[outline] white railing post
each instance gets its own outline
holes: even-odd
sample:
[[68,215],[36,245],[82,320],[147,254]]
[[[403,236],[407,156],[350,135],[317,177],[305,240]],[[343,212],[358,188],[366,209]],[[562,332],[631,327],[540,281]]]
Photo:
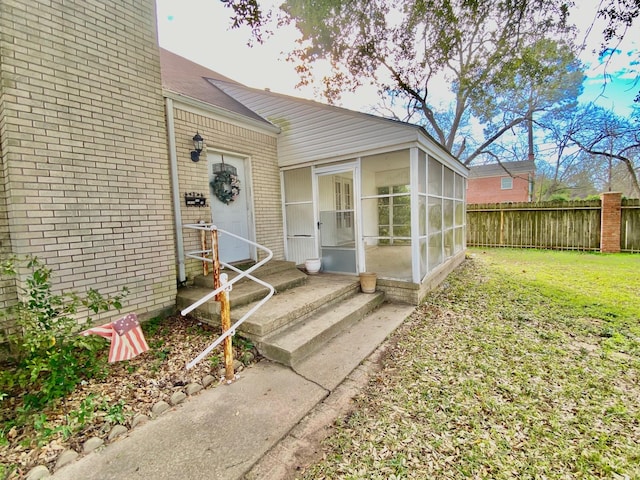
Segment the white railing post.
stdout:
[[[231,337],[239,326],[272,297],[276,290],[269,284],[250,274],[273,258],[273,252],[265,247],[235,234],[219,229],[214,225],[201,223],[184,225],[184,227],[203,231],[207,230],[211,232],[212,243],[211,250],[213,259],[209,259],[206,255],[210,252],[203,246],[201,251],[188,252],[184,256],[212,263],[212,268],[214,275],[214,290],[181,311],[181,315],[186,315],[198,307],[214,298],[220,303],[222,335],[193,360],[187,364],[186,368],[190,369],[207,356],[216,347],[224,341],[225,369],[225,378],[228,384],[236,378],[233,371],[233,357]],[[233,266],[219,260],[218,255],[218,236],[219,232],[250,244],[267,253],[266,257],[244,272]],[[228,293],[232,289],[232,285],[245,277],[265,287],[269,290],[266,296],[255,305],[231,326],[230,308]],[[230,281],[227,281],[227,274],[220,274],[220,266],[234,270],[238,275]]]

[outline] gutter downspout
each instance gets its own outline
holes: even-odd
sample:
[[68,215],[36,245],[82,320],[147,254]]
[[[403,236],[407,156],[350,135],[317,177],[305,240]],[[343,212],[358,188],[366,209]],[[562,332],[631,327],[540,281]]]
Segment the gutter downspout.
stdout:
[[186,281],[184,246],[181,212],[177,160],[175,136],[175,127],[173,111],[173,100],[165,97],[166,103],[166,107],[167,129],[171,180],[176,236],[176,251],[178,263],[178,280],[181,284]]

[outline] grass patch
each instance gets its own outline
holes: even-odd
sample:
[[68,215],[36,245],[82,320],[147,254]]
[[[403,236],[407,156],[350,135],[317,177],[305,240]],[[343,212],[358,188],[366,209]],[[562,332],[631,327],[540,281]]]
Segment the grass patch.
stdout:
[[[638,274],[640,257],[539,251],[478,250],[427,300],[395,335],[381,371],[356,401],[351,415],[337,422],[334,434],[326,441],[323,461],[306,469],[299,478],[389,479],[394,478],[640,478],[640,353],[638,349]],[[611,329],[620,339],[602,334],[605,328]]]
[[638,277],[640,270],[640,256],[625,254],[602,254],[533,250],[471,250],[493,269],[503,274],[512,276],[528,292],[535,291],[563,310],[568,319],[576,319],[582,323],[586,322],[597,335],[608,340],[599,343],[610,351],[637,352],[640,347],[640,283]]

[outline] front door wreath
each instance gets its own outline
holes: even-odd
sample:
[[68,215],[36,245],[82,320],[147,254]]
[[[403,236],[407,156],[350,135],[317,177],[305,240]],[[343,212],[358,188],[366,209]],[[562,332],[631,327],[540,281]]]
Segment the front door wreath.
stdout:
[[224,171],[217,174],[215,178],[210,182],[213,192],[220,201],[227,205],[235,200],[240,193],[240,182],[237,176],[227,171]]

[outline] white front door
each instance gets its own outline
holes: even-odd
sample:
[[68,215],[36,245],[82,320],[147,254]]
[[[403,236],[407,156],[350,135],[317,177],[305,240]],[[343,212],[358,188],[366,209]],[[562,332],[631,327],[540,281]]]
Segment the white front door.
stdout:
[[[245,168],[245,159],[225,154],[211,153],[207,155],[210,185],[215,178],[216,165],[225,164],[235,167],[240,185],[240,193],[234,200],[226,204],[218,198],[210,186],[210,200],[212,215],[212,223],[222,229],[253,241],[252,228],[251,204],[249,196],[248,179]],[[219,234],[219,256],[221,260],[228,263],[252,259],[253,248],[248,244],[227,235]]]

